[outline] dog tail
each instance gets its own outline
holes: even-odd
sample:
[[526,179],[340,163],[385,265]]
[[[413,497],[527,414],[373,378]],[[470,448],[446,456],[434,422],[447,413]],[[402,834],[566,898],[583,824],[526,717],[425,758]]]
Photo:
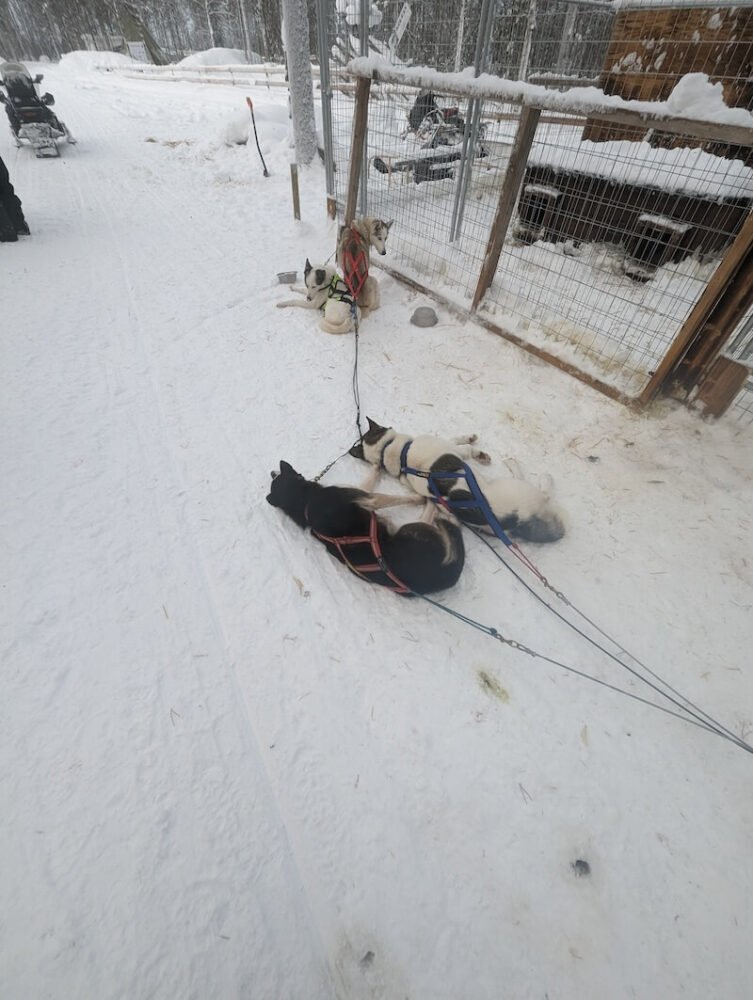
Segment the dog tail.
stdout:
[[445,552],[441,565],[444,566],[454,564],[463,555],[462,542],[462,534],[456,523],[442,511],[438,511],[435,518],[434,525],[442,540]]
[[320,329],[326,333],[338,335],[351,333],[352,327],[351,317],[349,315],[348,318],[339,324],[333,324],[329,322],[324,317],[320,322]]

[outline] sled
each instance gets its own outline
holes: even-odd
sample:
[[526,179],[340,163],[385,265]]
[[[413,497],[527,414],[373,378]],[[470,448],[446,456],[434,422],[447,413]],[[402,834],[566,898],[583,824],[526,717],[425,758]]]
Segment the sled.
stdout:
[[39,97],[36,86],[44,78],[39,73],[33,80],[27,68],[19,63],[2,63],[0,67],[0,89],[0,100],[4,105],[16,146],[20,147],[24,142],[29,144],[39,158],[60,156],[57,141],[64,138],[71,144],[75,144],[75,140],[65,125],[50,109],[55,99],[49,92]]

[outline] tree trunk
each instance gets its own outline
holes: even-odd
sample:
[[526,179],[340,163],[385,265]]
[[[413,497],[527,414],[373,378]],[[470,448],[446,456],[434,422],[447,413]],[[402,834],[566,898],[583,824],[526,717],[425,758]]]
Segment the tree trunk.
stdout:
[[304,165],[310,164],[316,155],[317,145],[314,112],[313,87],[309,49],[309,24],[306,0],[283,0],[283,35],[287,62],[294,138],[297,164]]

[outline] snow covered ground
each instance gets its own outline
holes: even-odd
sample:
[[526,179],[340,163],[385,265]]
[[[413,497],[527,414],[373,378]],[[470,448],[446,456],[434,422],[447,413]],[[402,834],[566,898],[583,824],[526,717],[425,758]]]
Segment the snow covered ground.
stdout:
[[[362,585],[264,500],[271,470],[282,457],[312,476],[353,440],[352,339],[326,337],[304,310],[279,311],[276,272],[328,257],[336,234],[324,213],[324,179],[318,165],[303,174],[303,222],[291,219],[285,96],[254,92],[260,138],[272,176],[264,180],[254,146],[225,146],[247,112],[238,88],[137,81],[63,65],[43,68],[58,110],[80,141],[58,160],[36,160],[0,130],[0,151],[23,200],[33,237],[0,249],[2,320],[3,697],[0,701],[0,995],[4,1000],[186,998],[404,1000],[576,1000],[747,997],[751,988],[753,757],[708,734],[492,641],[429,607]],[[668,408],[638,417],[477,327],[443,314],[433,330],[416,330],[407,320],[420,297],[382,277],[383,309],[362,325],[360,383],[365,413],[410,432],[477,433],[497,464],[515,455],[530,475],[551,472],[570,523],[566,539],[531,553],[548,578],[677,687],[742,735],[753,728],[750,432]],[[628,676],[562,626],[469,537],[465,575],[443,601],[544,653],[643,694]],[[327,481],[358,482],[363,468],[344,458]]]

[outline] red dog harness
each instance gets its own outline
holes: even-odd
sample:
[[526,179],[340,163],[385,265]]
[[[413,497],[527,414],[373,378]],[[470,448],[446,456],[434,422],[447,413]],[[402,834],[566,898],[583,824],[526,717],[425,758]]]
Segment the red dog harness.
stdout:
[[345,282],[354,299],[357,300],[368,277],[369,269],[367,250],[362,237],[353,227],[347,227],[343,232],[342,255],[341,265]]
[[[368,580],[368,574],[381,572],[390,580],[392,584],[382,584],[397,594],[413,593],[411,589],[401,581],[391,572],[384,559],[378,537],[378,521],[376,514],[372,511],[368,535],[333,537],[327,536],[312,528],[312,533],[320,540],[334,546],[337,550],[341,559],[352,572],[367,582],[374,582]],[[346,554],[345,549],[356,545],[370,545],[375,562],[356,566]]]

